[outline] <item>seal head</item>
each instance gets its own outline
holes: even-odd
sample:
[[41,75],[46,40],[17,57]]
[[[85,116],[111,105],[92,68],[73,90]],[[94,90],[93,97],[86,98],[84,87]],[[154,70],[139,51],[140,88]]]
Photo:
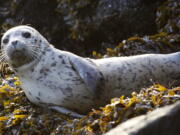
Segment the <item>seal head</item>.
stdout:
[[18,68],[24,65],[35,63],[35,61],[39,60],[44,50],[48,47],[48,43],[46,39],[41,36],[36,30],[31,27],[27,26],[18,26],[11,29],[4,34],[1,41],[2,53],[4,56],[6,61],[14,68]]

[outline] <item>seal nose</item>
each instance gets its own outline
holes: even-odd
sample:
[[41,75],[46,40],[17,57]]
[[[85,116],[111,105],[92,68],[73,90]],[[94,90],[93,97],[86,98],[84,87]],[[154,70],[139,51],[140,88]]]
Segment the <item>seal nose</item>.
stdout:
[[16,41],[12,41],[12,45],[16,46],[18,42],[18,40],[14,40]]

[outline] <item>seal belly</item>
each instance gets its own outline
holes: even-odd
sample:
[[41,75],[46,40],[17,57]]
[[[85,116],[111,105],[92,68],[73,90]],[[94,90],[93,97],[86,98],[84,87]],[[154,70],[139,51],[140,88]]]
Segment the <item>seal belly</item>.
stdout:
[[49,74],[48,78],[43,78],[43,81],[39,80],[35,81],[33,80],[37,80],[34,78],[30,79],[20,78],[20,79],[22,83],[22,87],[25,92],[26,95],[30,101],[38,105],[43,105],[41,106],[48,105],[56,105],[64,107],[73,110],[77,112],[82,113],[86,112],[95,107],[96,104],[93,102],[95,101],[93,96],[95,96],[90,92],[89,92],[83,82],[76,77],[68,78],[64,78],[64,80],[63,80],[59,77],[53,75],[53,72],[51,77]]

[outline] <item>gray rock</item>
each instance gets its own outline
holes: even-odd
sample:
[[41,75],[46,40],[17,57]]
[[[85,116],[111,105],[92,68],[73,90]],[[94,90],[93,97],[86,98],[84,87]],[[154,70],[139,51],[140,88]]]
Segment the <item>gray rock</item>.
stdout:
[[114,129],[105,134],[108,135],[179,135],[180,133],[180,102],[179,102],[172,105],[157,109],[152,112],[151,112],[146,115],[141,116],[134,118],[131,119],[123,123]]

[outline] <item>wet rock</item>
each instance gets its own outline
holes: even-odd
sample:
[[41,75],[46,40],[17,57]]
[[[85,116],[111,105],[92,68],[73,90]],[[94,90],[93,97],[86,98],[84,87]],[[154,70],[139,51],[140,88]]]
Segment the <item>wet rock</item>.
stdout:
[[176,103],[176,104],[158,109],[154,110],[153,112],[149,113],[146,115],[141,116],[131,119],[120,125],[114,129],[108,132],[106,135],[120,135],[118,134],[125,135],[157,135],[155,134],[162,135],[179,135],[180,131],[179,124],[180,126],[180,102]]

